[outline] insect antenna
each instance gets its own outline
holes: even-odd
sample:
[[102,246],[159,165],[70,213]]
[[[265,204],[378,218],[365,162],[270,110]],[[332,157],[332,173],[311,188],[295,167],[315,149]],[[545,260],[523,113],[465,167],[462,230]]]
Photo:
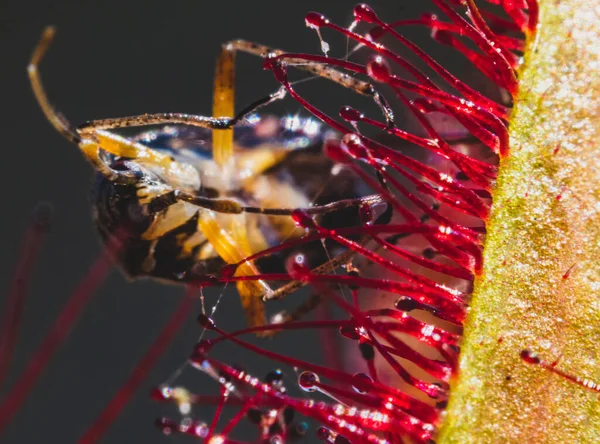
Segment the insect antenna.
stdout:
[[35,95],[37,101],[47,119],[60,134],[68,140],[77,144],[81,143],[81,138],[73,127],[63,115],[56,111],[49,101],[41,80],[38,68],[50,45],[57,30],[52,26],[48,26],[44,30],[39,42],[34,51],[30,60],[27,70],[30,80],[32,89]]

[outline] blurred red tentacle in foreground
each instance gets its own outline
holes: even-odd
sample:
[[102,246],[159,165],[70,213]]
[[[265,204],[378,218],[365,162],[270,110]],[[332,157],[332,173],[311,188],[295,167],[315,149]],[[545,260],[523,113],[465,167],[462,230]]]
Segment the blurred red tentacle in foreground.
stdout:
[[166,348],[172,341],[185,319],[189,314],[193,306],[194,296],[197,292],[195,288],[188,288],[182,300],[178,305],[165,326],[149,349],[138,363],[130,376],[106,407],[98,418],[78,442],[88,444],[96,442],[102,437],[112,422],[116,419],[145,378],[156,362],[164,352]]
[[121,248],[120,233],[116,233],[107,243],[107,246],[71,295],[49,333],[45,335],[44,339],[27,364],[19,379],[0,403],[0,433],[16,414],[57,349],[68,336],[82,311],[95,291],[104,280],[112,267],[114,254]]
[[14,274],[12,284],[4,310],[4,315],[1,322],[0,339],[0,387],[4,380],[12,357],[27,293],[30,276],[45,236],[50,226],[52,217],[52,208],[47,204],[40,204],[36,209],[31,222],[25,234]]

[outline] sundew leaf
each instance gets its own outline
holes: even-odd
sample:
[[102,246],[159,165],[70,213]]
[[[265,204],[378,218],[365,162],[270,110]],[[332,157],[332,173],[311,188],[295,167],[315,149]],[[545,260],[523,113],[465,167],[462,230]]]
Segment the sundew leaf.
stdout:
[[560,369],[583,378],[599,381],[600,335],[600,163],[598,155],[600,151],[600,2],[585,0],[541,0],[538,32],[528,40],[524,63],[520,71],[520,87],[510,119],[510,154],[501,161],[485,245],[483,273],[477,278],[460,354],[460,369],[452,388],[450,401],[437,443],[509,442],[546,443],[598,442],[600,435],[600,402],[597,395],[539,366],[528,366],[520,357],[521,350],[530,349]]

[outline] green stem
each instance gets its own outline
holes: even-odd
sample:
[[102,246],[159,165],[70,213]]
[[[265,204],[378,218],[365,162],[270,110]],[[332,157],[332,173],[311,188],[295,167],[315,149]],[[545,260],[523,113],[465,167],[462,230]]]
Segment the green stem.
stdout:
[[501,161],[484,252],[484,271],[477,279],[462,346],[458,378],[454,382],[449,406],[442,423],[437,443],[506,442],[533,443],[594,443],[600,441],[600,402],[598,393],[586,390],[538,366],[528,366],[519,358],[520,350],[530,349],[549,362],[559,360],[556,367],[581,377],[600,381],[600,0],[540,0],[540,26],[534,39],[528,42],[524,65],[520,72],[520,89],[510,123],[511,154]]

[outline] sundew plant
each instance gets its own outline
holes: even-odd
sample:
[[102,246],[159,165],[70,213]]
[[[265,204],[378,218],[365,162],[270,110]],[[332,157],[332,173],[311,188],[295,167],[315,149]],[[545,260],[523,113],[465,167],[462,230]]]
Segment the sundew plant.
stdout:
[[[155,424],[167,436],[211,444],[313,442],[343,443],[594,442],[600,441],[599,358],[600,225],[598,152],[600,105],[600,3],[595,0],[431,0],[440,13],[411,17],[382,17],[366,3],[354,6],[352,24],[337,24],[315,11],[305,15],[306,26],[315,32],[318,51],[294,53],[233,41],[224,50],[250,52],[263,58],[263,68],[272,74],[280,89],[257,105],[261,107],[280,100],[296,101],[314,120],[269,120],[245,113],[236,119],[224,62],[216,89],[214,120],[172,114],[159,117],[169,124],[193,126],[198,131],[171,130],[168,141],[178,148],[193,149],[198,140],[211,134],[215,168],[223,168],[229,137],[238,146],[252,140],[289,141],[289,133],[318,148],[319,162],[326,161],[328,178],[323,190],[306,205],[257,205],[258,188],[243,184],[224,195],[192,194],[168,181],[164,199],[139,203],[157,219],[179,204],[195,205],[189,216],[214,252],[219,266],[199,270],[192,267],[176,279],[186,286],[186,296],[125,384],[81,438],[86,444],[100,440],[126,405],[205,289],[230,285],[239,290],[250,326],[240,331],[223,331],[209,309],[197,314],[201,337],[183,365],[218,391],[197,392],[179,383],[177,376],[156,385],[149,398],[170,408]],[[0,403],[0,433],[12,419],[113,261],[121,262],[134,234],[131,224],[102,232],[106,250],[76,291],[42,345]],[[115,136],[95,131],[92,123],[72,128],[60,115],[51,122],[80,148],[96,169],[115,183],[127,174],[131,182],[147,176],[134,174],[144,158],[171,170],[185,161],[165,157],[158,144],[165,132]],[[41,206],[27,235],[3,319],[0,378],[4,377],[15,344],[29,272],[48,220],[46,208]],[[346,359],[318,363],[295,356],[293,343],[285,354],[271,350],[269,336],[284,336],[294,330],[324,331],[323,342],[314,347],[332,356],[342,349]],[[487,82],[486,92],[457,76],[407,37],[414,28],[426,30],[434,41],[465,61]],[[289,235],[261,244],[259,231],[238,232],[228,226],[233,214],[277,218],[279,226],[292,227]],[[361,96],[366,109],[342,103],[336,116],[326,98],[309,96],[313,77],[348,90],[349,101]],[[217,359],[213,352],[227,342],[272,362],[273,370],[265,376],[254,374],[251,362]],[[307,287],[309,296],[297,312],[278,312],[265,323],[255,321],[276,295],[286,295]],[[284,166],[298,188],[308,187],[315,163],[289,162]],[[331,193],[346,180],[368,191],[357,197]],[[155,114],[128,119],[136,125],[163,123]],[[53,31],[47,30],[32,61],[40,59]],[[214,405],[212,417],[196,415],[196,405]],[[266,194],[285,193],[287,188],[267,182]],[[340,36],[347,42],[346,53],[328,42]],[[314,123],[318,120],[326,129],[315,143]],[[257,175],[264,180],[274,170],[265,168]],[[37,65],[29,70],[36,90]],[[182,234],[174,229],[164,229],[165,236]],[[241,422],[256,426],[241,433]],[[155,254],[155,263],[171,259]],[[317,306],[314,318],[303,316]]]

